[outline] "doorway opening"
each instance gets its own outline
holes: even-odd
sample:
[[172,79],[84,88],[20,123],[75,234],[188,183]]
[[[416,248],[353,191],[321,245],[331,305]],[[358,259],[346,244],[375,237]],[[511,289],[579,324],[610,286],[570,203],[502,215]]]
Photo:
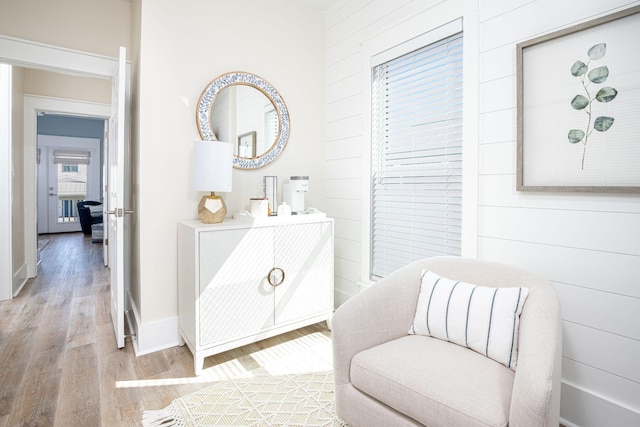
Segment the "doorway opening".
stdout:
[[[111,114],[111,82],[119,60],[85,52],[75,51],[16,38],[8,38],[0,35],[0,68],[4,77],[9,73],[9,80],[3,78],[0,88],[9,87],[0,95],[0,118],[6,125],[0,133],[0,147],[10,155],[0,156],[0,169],[3,177],[0,181],[0,199],[7,208],[0,213],[0,228],[7,237],[0,245],[0,277],[0,299],[10,299],[17,295],[27,278],[36,277],[37,267],[36,137],[36,111],[48,111],[108,118]],[[63,75],[91,78],[104,81],[109,93],[107,102],[86,99],[87,89],[81,84],[66,84],[63,80],[45,88],[40,84],[45,81],[32,73],[31,83],[42,90],[29,92],[24,81],[11,87],[12,67],[32,71],[49,71]],[[24,135],[20,136],[20,111],[24,111]],[[14,162],[11,155],[13,146],[23,157]],[[62,87],[75,95],[64,96],[59,92]],[[12,183],[23,179],[18,189],[12,191]],[[24,110],[13,104],[20,99],[24,100]],[[22,149],[12,141],[23,141]],[[16,83],[25,76],[18,74]],[[25,200],[19,200],[21,193]],[[37,96],[28,96],[32,92]],[[61,110],[60,101],[64,104]],[[22,203],[11,203],[16,200]]]
[[[37,219],[39,235],[66,232],[82,231],[89,235],[92,223],[101,223],[103,175],[103,138],[106,120],[99,118],[53,114],[43,111],[37,113]],[[91,212],[89,216],[78,210],[78,202],[89,202]],[[92,222],[85,225],[89,218]]]

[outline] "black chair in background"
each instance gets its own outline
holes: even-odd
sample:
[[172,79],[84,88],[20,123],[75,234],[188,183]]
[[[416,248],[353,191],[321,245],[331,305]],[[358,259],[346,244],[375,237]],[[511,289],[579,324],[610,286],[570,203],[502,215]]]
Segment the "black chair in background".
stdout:
[[99,206],[103,204],[101,202],[91,201],[80,201],[77,203],[78,213],[80,221],[82,232],[86,235],[92,235],[92,230],[91,226],[94,224],[103,223],[103,215],[102,210],[96,210],[92,211],[89,206]]

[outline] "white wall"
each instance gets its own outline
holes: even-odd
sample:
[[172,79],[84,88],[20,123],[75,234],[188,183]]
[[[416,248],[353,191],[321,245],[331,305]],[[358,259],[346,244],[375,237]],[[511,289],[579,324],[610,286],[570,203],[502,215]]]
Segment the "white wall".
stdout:
[[[137,71],[139,88],[134,95],[134,110],[140,116],[132,127],[135,156],[139,156],[133,192],[138,214],[134,232],[138,234],[139,247],[134,249],[134,263],[140,268],[133,277],[132,291],[141,322],[148,325],[177,318],[177,221],[197,218],[197,204],[203,193],[192,191],[190,182],[193,140],[199,138],[195,120],[196,104],[203,89],[218,75],[232,71],[247,71],[266,79],[279,91],[289,109],[291,124],[290,139],[280,157],[272,164],[255,171],[233,170],[233,193],[222,193],[230,213],[249,207],[249,198],[258,194],[258,186],[264,175],[276,175],[281,179],[293,175],[310,175],[309,205],[324,209],[324,99],[324,29],[322,13],[296,1],[274,0],[267,2],[260,0],[213,2],[206,0],[173,1],[157,0],[134,5],[134,11],[140,6],[140,54]],[[138,339],[144,338],[144,324]]]
[[111,104],[111,94],[112,86],[110,80],[64,74],[46,71],[31,69],[24,69],[24,93],[54,98],[74,99],[74,100],[107,104]]
[[563,380],[561,417],[578,425],[640,425],[640,278],[640,198],[636,195],[525,193],[515,191],[516,156],[516,104],[515,43],[603,15],[634,3],[621,0],[566,1],[562,2],[548,0],[504,2],[504,0],[479,1],[480,54],[479,95],[479,218],[478,253],[480,258],[504,261],[536,271],[554,282],[561,300],[564,323]]
[[113,57],[117,57],[119,46],[129,46],[130,36],[130,0],[57,0],[53,2],[37,0],[24,0],[16,1],[2,0],[0,7],[0,34],[9,36]]
[[27,280],[27,269],[25,253],[25,209],[24,186],[24,176],[19,170],[24,161],[24,152],[23,148],[24,132],[23,128],[24,114],[24,100],[23,81],[24,71],[18,67],[12,67],[12,124],[11,128],[12,138],[12,226],[13,287],[13,296],[17,294]]
[[[463,232],[468,243],[467,254],[477,253],[478,257],[519,265],[549,278],[556,286],[562,305],[564,323],[563,380],[561,416],[568,425],[640,425],[640,286],[640,197],[629,195],[521,193],[515,191],[516,155],[516,110],[515,43],[590,19],[638,2],[602,0],[588,2],[539,0],[535,1],[468,0],[464,2],[465,68],[478,66],[475,77],[465,79],[465,98],[473,98],[479,111],[474,117],[465,116],[465,138],[477,138],[475,147],[464,146],[478,153],[465,158],[465,168],[479,170],[473,179],[467,180],[465,198],[477,199],[467,210],[477,211],[477,235],[469,224]],[[422,32],[434,27],[428,23],[436,15],[443,19],[460,10],[451,1],[431,8],[431,2],[417,1],[388,2],[359,0],[339,2],[326,16],[327,40],[327,104],[326,180],[327,210],[336,220],[336,296],[338,303],[358,292],[367,260],[366,227],[362,227],[367,203],[366,162],[367,152],[366,129],[367,70],[364,58],[367,45],[383,37],[395,37],[404,30],[409,35],[416,19],[423,22]]]
[[24,226],[25,208],[23,188],[24,184],[24,177],[21,171],[24,154],[22,149],[23,135],[22,123],[24,114],[23,89],[23,73],[20,68],[2,64],[0,68],[0,117],[2,132],[0,139],[0,143],[2,154],[2,164],[0,168],[0,193],[2,197],[2,209],[0,213],[0,218],[2,242],[0,246],[0,255],[3,259],[0,263],[0,300],[10,299],[17,294],[27,280],[27,269],[25,253],[25,233]]

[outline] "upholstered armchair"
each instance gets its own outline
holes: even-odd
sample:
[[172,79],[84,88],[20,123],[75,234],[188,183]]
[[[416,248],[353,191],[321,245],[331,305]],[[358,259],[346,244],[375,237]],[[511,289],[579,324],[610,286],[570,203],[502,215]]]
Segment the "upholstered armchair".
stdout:
[[81,226],[82,232],[86,235],[92,235],[92,224],[98,224],[103,222],[103,216],[102,209],[99,207],[103,204],[101,202],[93,201],[79,201],[77,204],[78,214]]
[[[400,269],[349,300],[338,308],[333,319],[333,347],[336,405],[337,414],[352,427],[436,426],[559,426],[562,331],[559,301],[551,283],[539,276],[515,267],[497,263],[453,257],[435,257],[415,262]],[[446,278],[491,288],[514,287],[528,288],[528,293],[519,317],[517,365],[514,370],[474,350],[434,337],[407,333],[413,324],[424,269]]]

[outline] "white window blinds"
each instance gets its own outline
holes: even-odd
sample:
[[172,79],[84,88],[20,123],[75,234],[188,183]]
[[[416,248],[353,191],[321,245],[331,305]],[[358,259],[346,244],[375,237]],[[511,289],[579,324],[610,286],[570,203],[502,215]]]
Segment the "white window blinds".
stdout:
[[264,151],[268,150],[276,141],[278,137],[279,127],[278,129],[279,123],[278,116],[275,110],[272,105],[268,105],[270,106],[265,108],[264,118],[265,124],[265,140]]
[[458,33],[402,56],[375,66],[373,70],[372,103],[372,148],[371,264],[372,279],[383,277],[414,260],[437,255],[459,255],[461,251],[462,162],[462,33]]
[[53,150],[53,164],[66,164],[71,165],[86,164],[90,164],[90,152],[82,150]]

